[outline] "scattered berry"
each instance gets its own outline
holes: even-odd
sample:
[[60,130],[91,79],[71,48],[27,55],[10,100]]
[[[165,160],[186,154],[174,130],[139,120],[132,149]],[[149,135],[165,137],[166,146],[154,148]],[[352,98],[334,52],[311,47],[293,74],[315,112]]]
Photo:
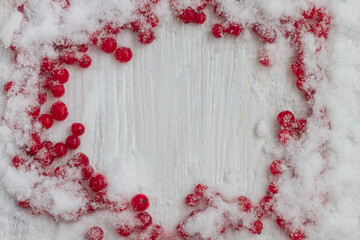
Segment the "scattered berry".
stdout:
[[61,121],[65,120],[67,117],[69,113],[68,112],[67,107],[63,102],[59,100],[60,101],[55,102],[51,107],[50,113],[54,120]]
[[186,196],[185,200],[185,204],[190,207],[195,207],[199,205],[200,201],[200,196],[196,194],[190,194]]
[[67,137],[66,141],[66,145],[69,149],[73,150],[78,148],[80,146],[81,142],[79,137],[74,135],[71,135]]
[[116,59],[117,60],[122,63],[128,62],[132,59],[133,55],[131,49],[126,47],[120,47],[115,51],[114,55]]
[[140,212],[144,211],[148,208],[150,204],[148,199],[146,195],[142,194],[136,194],[131,200],[131,204],[134,210]]
[[73,123],[71,127],[71,131],[73,135],[78,136],[80,136],[84,134],[85,130],[85,126],[83,124],[79,123]]

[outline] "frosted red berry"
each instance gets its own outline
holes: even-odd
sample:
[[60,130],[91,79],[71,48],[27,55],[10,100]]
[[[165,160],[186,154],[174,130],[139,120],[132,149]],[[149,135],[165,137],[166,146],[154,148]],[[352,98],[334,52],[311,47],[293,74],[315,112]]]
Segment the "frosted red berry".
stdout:
[[107,181],[104,175],[98,173],[90,179],[89,186],[92,190],[94,192],[98,192],[104,190],[108,185]]
[[238,207],[244,212],[248,212],[250,211],[252,207],[252,203],[251,202],[248,198],[244,196],[241,196],[237,198]]
[[146,195],[142,194],[136,194],[131,200],[131,204],[135,212],[136,211],[140,211],[138,212],[144,211],[150,206],[149,200]]
[[227,26],[226,32],[232,35],[237,37],[238,36],[240,35],[243,30],[243,28],[242,24],[238,23],[231,22],[230,24],[229,22],[228,28]]
[[104,236],[104,232],[103,232],[102,228],[101,228],[97,226],[91,228],[86,232],[86,236],[87,240],[102,240]]
[[75,53],[71,51],[67,52],[66,52],[61,56],[60,60],[61,58],[61,61],[67,64],[71,65],[76,63],[77,61],[77,59]]
[[260,201],[260,205],[262,209],[263,209],[265,214],[269,214],[273,211],[273,207],[274,201],[273,197],[269,196],[266,196]]
[[17,202],[19,207],[26,209],[30,207],[30,201],[28,200],[24,200],[26,201],[19,201]]
[[291,67],[292,71],[293,72],[295,76],[299,78],[303,76],[304,72],[303,65],[304,64],[299,61],[297,61],[293,63]]
[[84,165],[86,166],[81,166],[81,172],[82,180],[87,180],[93,176],[94,172],[94,170],[92,166],[90,165]]
[[270,60],[269,56],[267,52],[262,52],[259,59],[259,62],[266,67],[269,67],[270,65]]
[[326,38],[327,37],[326,32],[326,30],[323,24],[319,23],[315,23],[311,26],[310,31],[314,36],[319,38],[324,37]]
[[43,115],[39,116],[38,120],[45,129],[48,129],[52,127],[54,121],[52,117],[48,114],[41,114]]
[[58,98],[62,97],[65,93],[65,89],[64,85],[60,84],[55,84],[51,87],[51,91],[53,95],[53,97]]
[[261,221],[260,220],[256,220],[256,221],[252,223],[252,227],[248,230],[252,233],[255,234],[260,234],[263,228],[263,225]]
[[133,230],[129,225],[125,224],[126,225],[122,225],[118,227],[117,231],[119,235],[123,237],[127,237],[130,236]]
[[180,17],[181,20],[186,24],[193,22],[195,19],[197,14],[196,14],[195,10],[191,8],[186,8],[188,9],[184,9]]
[[82,68],[88,68],[91,64],[92,60],[91,60],[90,56],[89,56],[86,54],[84,54],[78,61],[79,66]]
[[137,219],[137,223],[136,228],[142,231],[143,230],[144,230],[152,224],[152,219],[151,215],[147,212],[141,212],[137,214],[135,218]]
[[55,102],[51,107],[50,113],[54,120],[61,121],[65,120],[67,117],[69,113],[68,112],[67,107],[63,102],[59,100],[60,101]]
[[27,152],[29,155],[33,155],[37,154],[40,150],[41,149],[44,147],[40,140],[40,138],[38,134],[32,134],[30,138],[29,145],[27,151]]
[[73,135],[78,136],[80,136],[84,134],[85,130],[85,126],[83,124],[79,123],[73,123],[71,127],[71,131]]
[[308,20],[310,20],[314,18],[315,16],[316,8],[314,4],[310,3],[309,2],[309,6],[307,10],[302,12],[303,17]]
[[47,150],[48,149],[42,148],[35,156],[35,160],[42,164],[43,166],[47,166],[51,165],[55,158],[55,156]]
[[207,15],[203,12],[199,12],[199,14],[198,12],[193,22],[197,24],[201,24],[205,23],[206,19],[207,19]]
[[15,168],[19,168],[20,166],[24,165],[25,161],[25,159],[17,155],[15,156],[14,156],[12,160],[12,164]]
[[58,177],[65,178],[67,171],[66,167],[62,166],[58,166],[54,171],[54,176]]
[[287,110],[279,113],[277,118],[279,125],[283,127],[288,128],[292,127],[295,121],[295,117],[292,112],[291,112]]
[[101,50],[102,50],[107,53],[112,53],[116,50],[117,46],[117,43],[115,39],[111,37],[108,37],[106,38],[102,40],[101,39],[100,46]]
[[67,144],[65,144],[61,142],[58,142],[60,143],[56,143],[53,147],[53,150],[57,158],[60,158],[66,155],[68,151],[68,149],[66,145]]
[[138,41],[143,44],[149,44],[155,40],[155,35],[153,31],[151,30],[147,30],[143,31],[140,31],[138,34]]
[[155,27],[159,24],[159,20],[158,16],[153,13],[151,13],[147,15],[147,21],[151,26],[152,27],[154,28]]
[[47,93],[45,92],[39,92],[38,95],[38,99],[37,99],[39,104],[42,105],[46,102],[47,98]]
[[293,129],[298,132],[301,133],[305,131],[307,123],[307,120],[305,119],[300,119],[296,120],[293,126]]
[[213,9],[216,16],[221,17],[225,14],[224,13],[221,9],[220,5],[218,4],[214,6],[214,9]]
[[184,239],[186,239],[190,236],[189,235],[186,230],[185,227],[185,223],[183,222],[179,224],[176,229],[177,229],[178,234]]
[[273,182],[269,184],[268,188],[267,192],[268,190],[268,193],[273,195],[278,193],[278,188],[275,182]]
[[68,164],[69,166],[73,166],[76,167],[89,165],[89,158],[84,153],[78,152],[80,153],[75,154],[72,159],[69,160]]
[[208,188],[208,186],[200,184],[198,184],[195,188],[194,192],[195,192],[196,195],[203,196],[206,191]]
[[185,204],[190,207],[195,207],[199,205],[200,201],[200,196],[196,194],[190,194],[186,196],[185,200]]
[[281,230],[286,230],[284,229],[288,228],[289,223],[287,222],[283,219],[279,217],[277,217],[276,222],[278,226]]
[[68,69],[66,69],[62,67],[52,70],[51,74],[54,80],[57,81],[61,84],[62,84],[66,83],[69,79],[69,74],[67,70]]
[[288,144],[293,138],[293,134],[291,130],[289,129],[284,129],[280,130],[280,131],[278,135],[278,139],[280,143],[284,144]]
[[81,142],[79,137],[74,135],[71,135],[67,137],[66,141],[66,145],[69,149],[73,150],[78,148],[80,146]]
[[272,175],[276,176],[280,176],[282,173],[282,162],[279,160],[275,160],[275,162],[274,160],[270,166],[270,171]]
[[225,27],[221,24],[215,24],[212,29],[212,33],[215,38],[220,38],[224,37],[225,31],[226,31]]
[[150,240],[157,240],[161,237],[160,236],[162,230],[162,227],[159,225],[154,225],[151,227],[150,234]]
[[49,72],[54,69],[55,65],[54,61],[48,58],[44,58],[41,65],[41,70],[45,72]]
[[27,112],[30,118],[35,119],[39,116],[40,112],[40,107],[38,106],[33,106],[27,111],[29,112]]
[[301,230],[297,230],[293,232],[291,232],[290,231],[289,236],[291,240],[301,240],[305,239],[305,233]]
[[10,81],[6,83],[5,82],[4,89],[5,94],[8,94],[13,87],[14,85],[15,84],[11,81]]
[[124,47],[120,47],[115,51],[114,55],[116,60],[122,63],[128,62],[132,59],[133,55],[133,54],[130,48]]

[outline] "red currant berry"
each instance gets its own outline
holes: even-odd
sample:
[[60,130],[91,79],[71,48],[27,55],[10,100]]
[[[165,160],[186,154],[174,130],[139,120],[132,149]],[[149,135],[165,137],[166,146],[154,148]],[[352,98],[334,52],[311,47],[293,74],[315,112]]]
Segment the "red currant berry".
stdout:
[[327,35],[324,33],[326,33],[325,29],[323,25],[324,24],[318,23],[316,23],[311,26],[310,31],[315,37],[320,38],[324,36],[326,39]]
[[241,196],[237,198],[238,206],[243,212],[248,212],[250,211],[252,207],[252,203],[251,202],[248,198],[244,196]]
[[278,123],[283,127],[288,128],[292,127],[295,121],[295,117],[292,112],[286,110],[279,113],[277,119],[278,119]]
[[293,137],[293,134],[291,130],[287,129],[283,129],[279,131],[278,138],[280,142],[280,143],[284,144],[288,144]]
[[38,152],[35,157],[35,160],[42,164],[43,166],[47,166],[51,165],[55,158],[47,149],[44,148]]
[[296,120],[293,126],[294,130],[300,133],[303,133],[305,130],[307,124],[307,120],[305,119],[300,119]]
[[45,72],[49,72],[54,69],[55,65],[53,60],[46,58],[44,58],[41,65],[41,71]]
[[114,55],[116,59],[117,60],[122,63],[128,62],[132,59],[133,55],[131,49],[126,47],[120,47],[115,51]]
[[54,176],[58,177],[65,178],[67,171],[66,167],[62,166],[57,167],[54,171]]
[[199,205],[200,201],[200,196],[196,194],[190,194],[186,196],[185,200],[185,204],[190,207],[195,207]]
[[68,150],[66,144],[65,144],[61,142],[54,144],[53,150],[57,158],[59,158],[63,157],[67,154]]
[[196,195],[203,196],[206,191],[208,188],[208,186],[200,184],[198,184],[195,188],[194,192],[195,192]]
[[60,101],[55,102],[51,107],[50,113],[54,120],[61,121],[65,120],[67,117],[69,113],[68,112],[67,107],[63,102],[59,100]]
[[120,33],[120,27],[115,23],[111,22],[105,26],[104,29],[107,34],[116,35]]
[[243,28],[242,24],[235,23],[231,22],[228,27],[227,26],[226,32],[232,35],[237,37],[238,36],[240,35],[243,30]]
[[260,54],[259,62],[266,67],[269,67],[270,65],[270,61],[269,56],[267,52],[262,52],[261,56]]
[[297,61],[293,63],[291,67],[292,68],[292,72],[293,72],[295,76],[299,78],[303,76],[304,72],[303,65],[304,64],[299,61]]
[[42,114],[38,119],[38,120],[42,125],[45,129],[48,129],[52,127],[54,121],[52,117],[48,114]]
[[85,130],[85,128],[83,124],[79,123],[73,123],[71,127],[71,133],[72,131],[73,135],[78,136],[80,136],[84,134]]
[[43,147],[42,142],[41,144],[40,138],[38,134],[32,134],[30,140],[29,145],[27,151],[28,154],[30,155],[34,155],[38,153]]
[[263,209],[265,214],[269,215],[273,210],[273,207],[274,201],[273,197],[269,196],[265,196],[260,202],[260,205],[262,209]]
[[275,160],[275,162],[274,160],[270,166],[270,171],[272,175],[276,176],[280,176],[282,173],[283,172],[282,167],[282,162],[279,160]]
[[33,119],[35,119],[39,116],[40,112],[40,107],[36,106],[33,106],[33,108],[32,106],[28,112],[28,115]]
[[218,4],[214,6],[214,9],[213,9],[216,16],[221,17],[225,14],[224,13],[221,9],[221,6]]
[[197,24],[201,24],[205,23],[206,19],[207,19],[207,15],[203,12],[199,12],[196,16],[194,20],[192,21]]
[[14,85],[15,84],[11,81],[7,82],[4,86],[4,90],[5,94],[8,94],[11,90]]
[[278,226],[281,230],[284,230],[288,228],[289,223],[287,222],[283,219],[279,217],[277,217],[276,222]]
[[207,4],[207,0],[203,1],[201,1],[199,6],[197,8],[198,13],[199,12],[204,9],[206,8]]
[[101,173],[100,175],[99,173],[90,179],[89,186],[92,190],[94,192],[98,192],[104,190],[108,185],[106,178]]
[[42,105],[46,102],[47,98],[47,93],[45,92],[39,92],[38,96],[38,100],[37,98],[39,104]]
[[66,145],[69,149],[73,150],[78,148],[80,146],[81,142],[79,137],[74,135],[71,135],[67,137],[66,141]]
[[303,17],[306,19],[310,20],[314,18],[315,17],[315,13],[316,9],[315,5],[311,3],[309,3],[309,8],[307,10],[302,12]]
[[151,12],[148,16],[147,14],[147,22],[150,23],[150,24],[153,28],[157,26],[159,23],[159,18],[157,17],[158,16],[152,13]]
[[86,236],[87,240],[102,240],[104,236],[104,232],[103,231],[100,227],[96,226],[91,228],[87,231]]
[[89,56],[86,54],[84,54],[78,61],[79,66],[82,68],[88,68],[91,64],[92,60],[91,60],[90,56]]
[[66,69],[62,67],[60,67],[60,68],[52,70],[51,74],[54,80],[60,82],[58,83],[62,84],[66,83],[69,79],[69,74],[67,70],[68,69]]
[[291,240],[301,240],[305,239],[305,233],[301,230],[297,230],[293,232],[291,232],[290,231],[289,236]]
[[252,223],[252,227],[249,229],[251,233],[256,234],[260,234],[263,228],[263,225],[261,221],[260,220],[256,220],[256,221]]
[[190,236],[189,235],[186,230],[185,227],[185,223],[183,222],[181,223],[177,226],[177,231],[180,236],[184,239],[186,239]]
[[269,184],[268,189],[269,190],[267,190],[269,194],[273,194],[273,195],[278,193],[278,187],[277,187],[275,182],[273,182]]
[[90,165],[84,165],[86,166],[81,166],[81,170],[82,180],[87,180],[93,176],[94,172],[94,170],[92,166]]
[[155,40],[155,35],[153,31],[151,30],[145,30],[147,31],[142,31],[138,33],[138,41],[143,44],[149,44]]
[[19,207],[26,209],[30,207],[30,201],[28,200],[24,200],[26,201],[19,201],[17,202]]
[[136,20],[136,21],[130,23],[131,27],[134,32],[139,31],[141,28],[142,30],[143,24],[140,20]]
[[80,44],[82,45],[77,45],[77,50],[80,52],[87,52],[88,50],[88,46],[85,44]]
[[114,38],[108,37],[106,38],[101,41],[100,46],[101,50],[102,50],[107,53],[112,53],[116,50],[117,44],[116,40]]
[[19,168],[21,166],[25,164],[25,159],[21,158],[21,157],[17,155],[15,156],[14,156],[12,160],[12,164],[15,168]]
[[225,32],[226,30],[224,26],[220,24],[215,24],[212,29],[213,36],[216,38],[220,38],[224,37]]
[[150,232],[150,240],[157,240],[161,237],[160,236],[162,230],[162,227],[159,225],[153,225]]
[[69,65],[75,64],[77,61],[77,59],[74,52],[70,51],[72,52],[65,52],[61,58],[60,58],[62,62],[63,62]]
[[80,167],[89,165],[89,159],[85,154],[80,152],[80,153],[75,154],[72,159],[69,160],[68,165],[71,166],[77,167],[82,166]]
[[151,215],[147,212],[141,212],[136,215],[136,219],[138,220],[138,225],[137,223],[136,228],[142,231],[144,230],[152,224],[152,219]]
[[55,84],[51,87],[51,91],[53,95],[53,97],[58,98],[62,97],[65,93],[65,89],[63,84]]
[[136,211],[141,212],[146,210],[149,206],[150,204],[148,199],[146,195],[142,194],[136,194],[131,200],[131,204],[135,212]]
[[123,226],[119,226],[117,230],[118,234],[123,237],[126,237],[130,236],[133,230],[129,225],[121,225]]
[[189,7],[189,8],[183,10],[183,13],[181,14],[180,19],[186,24],[190,23],[194,21],[196,17],[196,13],[195,10]]

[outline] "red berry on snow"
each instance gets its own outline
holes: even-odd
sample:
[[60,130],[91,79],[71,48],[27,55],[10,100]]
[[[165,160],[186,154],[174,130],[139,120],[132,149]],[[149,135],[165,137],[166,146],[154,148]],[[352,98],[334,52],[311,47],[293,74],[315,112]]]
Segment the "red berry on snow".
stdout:
[[92,190],[94,192],[98,192],[104,190],[108,185],[106,178],[101,173],[100,175],[99,173],[90,179],[89,186]]
[[43,148],[36,154],[35,159],[36,161],[40,162],[43,166],[47,166],[51,165],[55,158],[53,154],[50,153],[47,149]]
[[58,98],[62,97],[65,93],[65,89],[63,84],[55,84],[51,87],[51,91],[53,95],[53,97]]
[[82,45],[77,45],[77,48],[79,52],[87,52],[88,50],[88,46],[85,44],[80,44]]
[[260,220],[256,220],[256,221],[252,223],[252,227],[249,229],[251,233],[256,234],[260,234],[263,228],[263,225],[261,221]]
[[41,143],[39,135],[35,134],[32,134],[30,140],[28,150],[27,148],[27,153],[30,155],[34,155],[38,153],[43,147],[42,143]]
[[177,229],[178,234],[184,239],[186,239],[190,236],[189,235],[185,229],[185,223],[183,222],[179,224],[176,229]]
[[282,173],[282,162],[279,160],[275,160],[275,162],[274,160],[270,166],[270,171],[272,175],[276,176],[280,176]]
[[30,207],[29,202],[29,200],[24,200],[26,201],[18,201],[18,206],[25,209]]
[[136,20],[136,21],[130,23],[130,25],[131,27],[134,32],[138,31],[142,28],[143,24],[140,20]]
[[212,29],[213,36],[216,38],[220,38],[224,37],[224,34],[226,30],[224,26],[220,24],[215,24]]
[[84,134],[85,130],[85,126],[83,124],[79,123],[73,123],[71,127],[71,133],[72,131],[73,135],[78,136],[80,136]]
[[296,120],[293,126],[294,130],[300,133],[304,132],[306,127],[307,121],[306,119],[299,119],[297,120]]
[[82,68],[88,68],[91,64],[92,61],[90,57],[86,54],[84,54],[78,61],[79,66]]
[[102,240],[104,236],[104,232],[103,231],[100,227],[96,226],[91,228],[87,231],[86,236],[87,240]]
[[65,178],[65,176],[67,172],[67,171],[66,167],[62,166],[57,167],[54,171],[54,175],[57,177]]
[[60,58],[61,61],[67,64],[71,65],[76,63],[77,61],[77,59],[74,52],[70,51],[71,52],[65,52]]
[[41,65],[41,70],[46,72],[50,72],[55,66],[54,61],[50,59],[46,58],[44,58]]
[[273,207],[274,201],[273,197],[269,196],[265,196],[260,202],[260,204],[261,208],[265,211],[263,212],[268,215],[269,214],[273,211]]
[[238,205],[241,210],[245,212],[249,212],[250,211],[252,206],[251,202],[248,198],[244,196],[241,196],[237,198]]
[[151,215],[147,212],[141,212],[136,215],[136,219],[138,220],[138,225],[137,223],[136,228],[142,231],[143,230],[144,230],[152,224],[152,219]]
[[42,105],[46,102],[47,98],[47,93],[45,92],[39,92],[38,97],[38,102],[41,106]]
[[19,168],[20,166],[24,165],[25,161],[24,159],[17,155],[15,156],[14,156],[12,160],[12,164],[15,168]]
[[53,121],[53,118],[48,114],[42,114],[38,119],[38,120],[42,125],[45,129],[48,129],[52,127],[54,119]]
[[319,23],[315,23],[311,26],[310,30],[311,34],[312,32],[314,36],[320,38],[324,36],[326,39],[327,37],[325,27],[324,28],[323,24]]
[[120,47],[115,51],[114,55],[116,59],[117,60],[122,63],[128,62],[132,59],[133,55],[131,49],[126,47]]
[[15,84],[11,81],[7,82],[4,86],[4,90],[5,94],[9,94],[8,93],[12,88],[14,85]]
[[155,35],[153,31],[151,30],[145,30],[147,31],[142,31],[138,33],[138,41],[143,44],[149,44],[155,40]]
[[302,12],[303,17],[306,19],[310,20],[314,18],[315,17],[315,13],[316,9],[314,4],[310,3],[309,4],[309,8],[305,11]]
[[203,196],[205,192],[208,188],[208,186],[200,184],[198,184],[195,188],[194,192],[195,192],[196,195]]
[[82,180],[87,180],[93,176],[94,172],[94,170],[92,166],[90,165],[84,165],[86,166],[82,166],[81,169]]
[[137,211],[141,212],[146,210],[149,206],[150,204],[148,199],[146,195],[142,194],[136,194],[131,200],[131,204],[134,210]]
[[108,34],[115,35],[119,34],[120,30],[120,27],[115,23],[112,22],[108,24],[104,27],[105,32]]
[[273,182],[269,184],[268,189],[269,190],[267,190],[269,194],[273,194],[273,195],[278,193],[278,187],[277,187],[275,182]]
[[123,237],[127,237],[130,236],[131,232],[132,234],[133,229],[129,227],[131,226],[128,225],[122,225],[118,227],[117,231],[119,235]]
[[57,158],[60,158],[66,155],[68,151],[66,144],[65,144],[61,142],[58,142],[60,143],[56,143],[53,147],[53,150]]
[[110,37],[108,37],[104,39],[100,42],[100,46],[101,50],[102,50],[107,53],[112,53],[116,50],[117,46],[117,43],[115,39]]
[[67,118],[68,114],[67,106],[61,101],[60,100],[56,102],[51,106],[51,108],[50,113],[54,120],[61,121],[65,120]]
[[51,74],[54,80],[58,81],[61,84],[63,84],[67,82],[69,78],[69,74],[67,70],[64,68],[63,67],[56,69],[52,70]]
[[276,222],[278,226],[281,230],[284,230],[288,228],[289,223],[287,222],[283,219],[279,217],[277,217]]
[[216,5],[215,5],[213,10],[214,10],[215,15],[219,16],[217,17],[221,17],[225,14],[224,13],[220,8],[221,8],[218,4]]
[[207,15],[203,12],[199,12],[196,16],[194,20],[193,21],[194,23],[199,24],[203,24],[206,20],[207,19]]
[[301,230],[297,230],[293,232],[291,232],[290,231],[289,236],[291,240],[303,240],[305,237],[305,233]]
[[259,62],[266,67],[269,67],[270,65],[270,61],[269,56],[267,52],[264,52],[260,55]]
[[73,150],[78,148],[80,146],[81,142],[79,137],[74,135],[71,135],[67,137],[66,141],[66,145],[68,148]]
[[302,77],[298,77],[297,82],[296,80],[296,85],[299,90],[303,91],[304,89],[304,83],[306,82],[304,78]]
[[204,1],[200,2],[202,3],[197,7],[197,10],[198,12],[206,8],[207,4],[206,0]]
[[293,126],[294,122],[295,122],[295,118],[292,112],[286,110],[279,113],[277,118],[280,125],[280,126],[288,128]]
[[151,228],[150,232],[151,236],[150,234],[150,240],[155,240],[159,239],[162,229],[163,228],[159,225],[153,225]]
[[303,65],[304,64],[299,61],[297,61],[293,63],[291,67],[292,68],[292,72],[293,72],[295,76],[299,78],[303,76],[304,72]]
[[262,42],[263,41],[264,43],[268,43],[270,44],[274,42],[276,40],[277,36],[276,30],[272,28],[267,28],[263,25],[261,24],[255,23],[252,28],[253,32],[258,34]]
[[279,131],[278,138],[280,142],[280,143],[285,144],[289,143],[289,141],[293,138],[293,134],[291,130],[287,129],[283,129]]
[[80,153],[75,154],[72,159],[69,160],[68,164],[69,166],[73,166],[76,167],[89,165],[89,159],[85,154],[80,152]]
[[147,14],[147,22],[150,23],[150,24],[153,28],[157,26],[159,23],[159,18],[157,17],[158,16],[152,13],[151,12],[148,16]]
[[182,21],[186,24],[193,22],[195,19],[197,14],[196,14],[195,10],[189,7],[189,8],[183,10],[183,11],[180,17]]
[[227,27],[226,32],[237,37],[237,36],[241,35],[240,34],[243,30],[243,28],[242,24],[236,23],[232,23],[234,22],[228,24],[230,25]]
[[196,194],[190,194],[186,196],[185,200],[185,204],[190,207],[195,207],[199,205],[200,201],[200,196]]

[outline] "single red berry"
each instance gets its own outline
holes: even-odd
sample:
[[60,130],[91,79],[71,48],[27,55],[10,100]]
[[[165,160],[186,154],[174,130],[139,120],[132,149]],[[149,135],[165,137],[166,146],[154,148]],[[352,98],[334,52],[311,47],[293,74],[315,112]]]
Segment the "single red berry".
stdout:
[[42,143],[41,142],[40,138],[38,134],[32,134],[30,140],[29,145],[27,151],[28,154],[30,155],[34,155],[36,154],[44,147]]
[[132,59],[133,55],[131,49],[126,47],[120,47],[115,51],[114,55],[116,59],[117,60],[122,63],[128,62]]
[[33,119],[35,119],[39,116],[40,112],[40,107],[38,106],[32,106],[28,111],[28,115]]
[[196,16],[194,20],[192,21],[197,24],[201,24],[205,23],[206,19],[207,19],[207,15],[203,12],[199,12]]
[[55,158],[53,154],[51,153],[47,149],[43,148],[35,155],[35,160],[42,164],[44,166],[48,166],[52,164]]
[[18,206],[25,209],[30,207],[30,201],[28,200],[24,200],[26,201],[18,201]]
[[324,8],[320,8],[316,10],[316,20],[320,22],[324,22],[326,24],[330,24],[331,20],[331,16],[328,14],[326,9]]
[[301,240],[305,239],[305,233],[301,230],[297,230],[293,232],[291,232],[290,231],[289,236],[291,240]]
[[130,236],[133,230],[129,225],[122,225],[118,227],[117,231],[119,235],[123,237],[127,237]]
[[72,131],[73,135],[78,136],[80,136],[84,134],[85,130],[85,126],[83,124],[79,123],[73,123],[71,127],[71,133]]
[[82,68],[88,68],[91,64],[92,60],[91,60],[90,56],[89,56],[86,54],[84,54],[78,61],[79,66]]
[[303,76],[304,72],[303,65],[304,64],[299,61],[297,61],[293,63],[291,67],[292,68],[292,72],[293,72],[295,76],[299,78]]
[[80,153],[75,154],[72,159],[69,160],[67,164],[70,166],[72,166],[77,167],[82,166],[80,167],[89,165],[89,159],[84,153],[78,152]]
[[280,143],[284,144],[288,144],[293,137],[293,134],[291,130],[287,129],[283,129],[279,131],[278,138],[280,142]]
[[66,145],[69,149],[73,150],[78,148],[80,146],[81,142],[79,137],[74,135],[71,135],[67,137],[66,141]]
[[65,88],[63,84],[55,84],[51,87],[51,91],[53,95],[53,97],[58,98],[62,97],[65,93]]
[[292,127],[295,121],[295,117],[292,112],[291,112],[287,110],[279,113],[277,118],[278,120],[279,125],[283,127],[288,128]]
[[185,204],[190,207],[195,207],[199,205],[200,201],[200,196],[196,194],[190,194],[186,196],[185,200]]
[[8,94],[14,85],[15,84],[11,81],[7,82],[4,86],[4,90],[5,94]]
[[108,185],[106,178],[101,173],[100,175],[99,173],[90,179],[89,186],[92,190],[94,192],[98,192],[104,190]]
[[267,52],[262,52],[261,56],[260,54],[259,62],[266,67],[269,67],[270,65],[270,61],[269,56]]
[[94,172],[94,170],[92,166],[90,165],[84,165],[86,166],[81,166],[81,170],[82,180],[87,180],[93,176]]
[[281,175],[283,171],[282,170],[282,162],[279,160],[275,160],[275,162],[274,160],[270,166],[270,170],[271,174],[275,176],[279,176]]
[[183,222],[181,223],[177,226],[177,231],[180,236],[184,239],[186,239],[190,236],[189,235],[186,230],[185,227],[185,223]]
[[269,196],[265,196],[260,202],[260,205],[262,209],[263,209],[265,214],[269,215],[273,210],[273,207],[274,201],[273,197]]
[[44,58],[41,65],[41,70],[44,72],[49,72],[54,69],[55,65],[54,61],[50,59],[46,58]]
[[151,227],[150,234],[150,240],[157,240],[161,237],[160,236],[162,230],[162,227],[159,225],[154,225]]
[[102,240],[104,236],[104,232],[103,231],[100,227],[96,226],[91,228],[86,232],[86,236],[87,240]]
[[107,53],[112,53],[116,50],[117,46],[117,43],[115,39],[111,37],[108,37],[104,39],[100,42],[100,46],[101,50],[102,50]]
[[66,83],[69,79],[69,74],[67,70],[68,69],[66,69],[62,67],[52,70],[51,74],[54,80],[57,81],[61,84],[62,84]]
[[45,129],[48,129],[52,127],[54,121],[52,117],[48,114],[42,114],[38,119],[38,120],[42,125]]
[[224,37],[225,31],[226,31],[225,27],[221,24],[215,24],[212,29],[213,36],[216,38],[220,38]]
[[69,52],[65,52],[61,57],[60,60],[65,63],[71,65],[76,63],[77,61],[77,59],[75,53],[71,51],[67,51]]
[[190,7],[188,8],[183,10],[181,15],[180,18],[185,24],[186,24],[190,23],[194,21],[196,17],[196,13],[195,10]]
[[151,215],[147,212],[141,212],[137,214],[135,218],[138,220],[138,225],[137,223],[136,228],[142,231],[144,230],[152,224],[152,219]]
[[256,220],[256,221],[252,223],[252,227],[249,229],[251,233],[256,234],[260,234],[263,228],[263,225],[261,221],[260,220]]
[[138,34],[138,41],[143,44],[149,44],[155,40],[155,35],[153,31],[151,30],[148,30],[144,31],[140,31]]
[[275,182],[273,182],[269,184],[268,189],[269,190],[267,190],[269,194],[273,194],[273,195],[278,193],[278,188]]
[[60,143],[56,143],[53,147],[53,150],[57,158],[60,158],[66,155],[68,151],[66,144],[65,144],[61,142],[58,142]]
[[157,26],[159,24],[159,20],[158,16],[153,13],[151,13],[147,15],[147,22],[150,23],[150,24],[153,28]]
[[288,228],[289,227],[289,223],[287,222],[283,219],[279,217],[277,217],[276,222],[278,226],[281,230],[284,230]]
[[242,24],[238,23],[231,22],[230,24],[229,22],[228,28],[227,26],[226,32],[237,37],[238,36],[240,35],[243,30],[243,28]]
[[130,25],[133,31],[135,32],[140,30],[141,28],[142,30],[143,24],[139,19],[135,21],[130,23]]
[[248,198],[244,196],[241,196],[237,198],[238,205],[241,210],[245,212],[249,212],[250,211],[252,207],[252,203],[251,202]]
[[149,200],[146,195],[142,194],[136,194],[131,200],[131,204],[135,212],[136,211],[141,212],[146,210],[149,206],[150,205]]
[[68,112],[67,107],[63,102],[59,100],[60,101],[55,102],[51,107],[50,113],[54,120],[61,121],[65,120],[67,117],[69,113]]
[[271,44],[272,43],[276,41],[277,35],[276,30],[270,27],[267,27],[262,24],[256,23],[253,26],[252,30],[259,35],[260,39],[262,42]]
[[21,157],[17,155],[15,156],[14,156],[12,160],[12,164],[15,168],[19,168],[20,166],[24,165],[25,161],[26,160]]
[[42,105],[46,102],[47,98],[47,93],[45,92],[39,92],[38,95],[38,102],[41,106]]
[[305,130],[307,124],[307,120],[305,119],[300,119],[296,120],[293,126],[294,130],[300,133],[303,133]]
[[200,196],[203,196],[205,192],[208,188],[208,186],[200,184],[198,184],[195,188],[194,192],[196,192],[194,193]]
[[315,5],[311,3],[309,3],[309,6],[307,10],[302,12],[302,14],[304,18],[310,20],[314,18],[315,17],[315,13],[316,9]]

